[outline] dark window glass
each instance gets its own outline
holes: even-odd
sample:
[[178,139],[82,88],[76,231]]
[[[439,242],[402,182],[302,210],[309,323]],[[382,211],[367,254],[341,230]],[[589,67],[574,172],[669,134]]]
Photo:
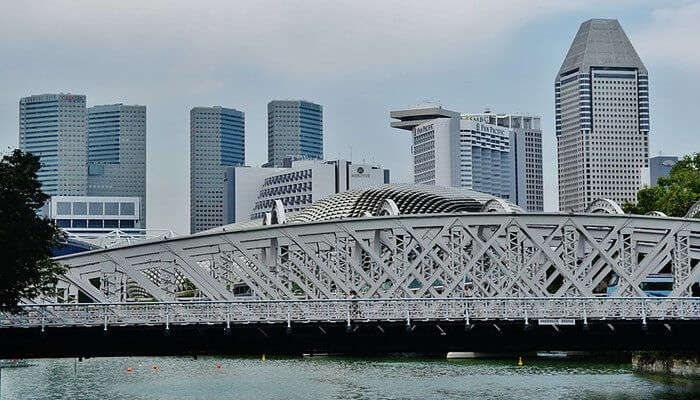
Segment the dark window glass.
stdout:
[[70,202],[57,202],[57,214],[60,215],[70,215],[71,213],[71,206]]
[[105,215],[119,215],[119,203],[113,202],[109,202],[105,203]]
[[83,202],[74,202],[73,205],[73,215],[87,215],[87,203]]
[[134,207],[134,203],[131,203],[124,202],[120,203],[120,215],[134,215],[135,212]]
[[103,213],[103,203],[101,202],[90,202],[89,205],[89,215],[102,215]]

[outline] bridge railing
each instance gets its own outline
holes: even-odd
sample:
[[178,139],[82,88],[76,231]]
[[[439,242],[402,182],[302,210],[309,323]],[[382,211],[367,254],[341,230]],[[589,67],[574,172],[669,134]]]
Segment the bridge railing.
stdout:
[[212,324],[289,323],[368,321],[387,321],[524,320],[562,319],[573,320],[700,320],[700,298],[635,298],[596,297],[592,298],[461,298],[439,299],[358,299],[260,301],[250,300],[215,302],[124,303],[90,304],[34,304],[21,306],[21,312],[16,314],[0,313],[0,328],[18,328],[47,327],[161,325]]

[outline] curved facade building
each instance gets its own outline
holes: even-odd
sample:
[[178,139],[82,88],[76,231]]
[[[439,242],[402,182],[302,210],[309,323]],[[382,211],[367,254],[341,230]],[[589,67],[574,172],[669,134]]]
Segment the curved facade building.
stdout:
[[[396,205],[399,214],[421,214],[467,212],[480,212],[485,204],[496,197],[484,193],[463,189],[430,185],[404,184],[392,184],[347,191],[327,198],[315,203],[301,212],[289,218],[287,222],[306,222],[336,219],[361,217],[367,215],[380,215],[386,201],[390,200]],[[518,206],[510,205],[515,209],[522,211]]]

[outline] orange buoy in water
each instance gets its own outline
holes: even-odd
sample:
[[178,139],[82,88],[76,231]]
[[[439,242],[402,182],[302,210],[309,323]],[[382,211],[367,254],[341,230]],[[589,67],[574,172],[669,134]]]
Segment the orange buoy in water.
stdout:
[[221,369],[222,368],[222,364],[218,363],[217,362],[216,367],[217,369]]
[[128,367],[127,369],[127,373],[131,373],[133,371],[132,367]]
[[158,369],[158,366],[154,364],[152,367],[152,368],[154,371]]

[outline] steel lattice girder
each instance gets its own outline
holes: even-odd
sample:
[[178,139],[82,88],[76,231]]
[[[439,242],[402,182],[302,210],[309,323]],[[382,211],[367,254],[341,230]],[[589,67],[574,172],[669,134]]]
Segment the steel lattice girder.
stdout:
[[115,282],[131,282],[157,301],[177,300],[176,287],[184,282],[192,285],[200,298],[212,300],[233,300],[235,287],[248,287],[255,298],[264,300],[362,298],[549,297],[586,297],[598,293],[612,272],[620,277],[615,296],[645,297],[639,285],[647,275],[665,271],[673,275],[673,296],[692,296],[692,285],[700,279],[700,220],[649,216],[544,213],[540,214],[441,214],[371,217],[310,223],[274,225],[237,231],[194,235],[60,257],[59,261],[70,268],[65,279],[98,302],[124,301],[125,290],[115,290]]
[[602,320],[612,322],[623,320],[636,320],[644,324],[651,320],[672,321],[700,321],[700,298],[583,298],[567,298],[482,298],[319,300],[213,301],[195,302],[75,304],[34,304],[22,306],[23,312],[18,314],[0,313],[0,328],[61,327],[79,326],[83,327],[100,326],[107,330],[109,326],[142,325],[164,325],[167,329],[169,325],[186,324],[221,324],[280,323],[337,322],[350,324],[354,321],[404,321],[408,324],[415,320],[428,321],[463,321],[467,324],[477,320],[504,321],[521,320],[526,324],[545,319],[563,319],[580,322],[584,325],[591,321]]

